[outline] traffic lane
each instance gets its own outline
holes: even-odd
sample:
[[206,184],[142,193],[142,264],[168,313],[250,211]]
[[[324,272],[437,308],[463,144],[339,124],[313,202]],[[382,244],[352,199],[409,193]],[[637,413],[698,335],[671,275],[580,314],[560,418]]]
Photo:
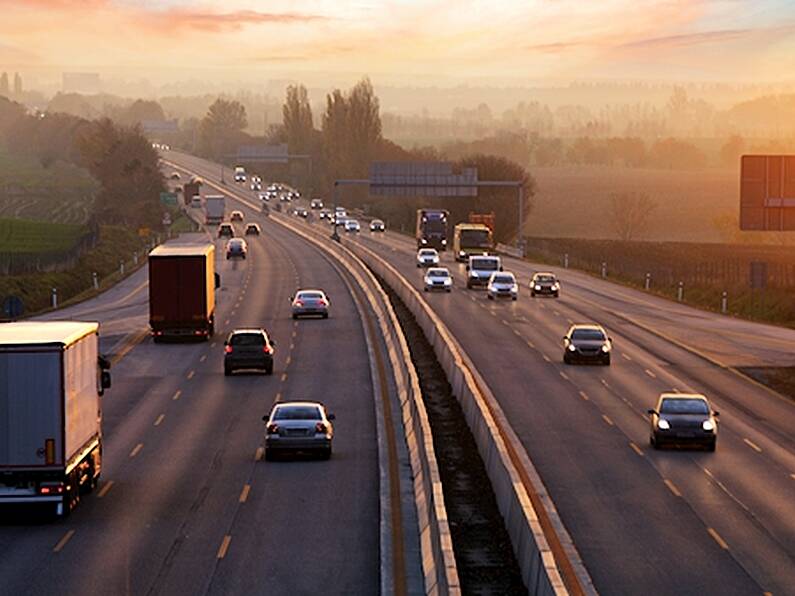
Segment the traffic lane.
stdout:
[[[314,592],[321,585],[326,592],[373,594],[379,592],[379,517],[377,444],[372,384],[367,349],[359,314],[345,284],[318,250],[273,223],[263,223],[263,234],[269,244],[281,244],[290,254],[301,278],[295,287],[320,287],[328,292],[331,304],[330,319],[304,319],[295,322],[296,346],[279,399],[305,399],[322,401],[335,416],[334,454],[328,462],[305,457],[287,458],[273,462],[261,461],[255,466],[246,503],[242,506],[230,530],[231,540],[228,553],[218,566],[210,591],[214,593],[258,593],[267,585],[269,594],[293,594]],[[295,563],[305,561],[297,573]]]
[[[517,336],[502,320],[511,320],[511,313],[518,309],[518,302],[496,303],[486,300],[484,292],[465,291],[458,286],[452,293],[428,297],[490,386],[539,471],[600,592],[652,590],[656,593],[682,593],[681,585],[696,592],[721,578],[730,577],[746,588],[755,585],[731,558],[725,555],[686,503],[677,503],[658,476],[630,447],[627,440],[561,376],[549,353],[549,362],[529,350],[525,339]],[[412,264],[393,262],[404,275],[420,284],[422,274]],[[675,526],[659,528],[648,519],[677,519]],[[659,560],[659,553],[665,553],[665,570],[650,562]],[[602,367],[586,367],[593,376],[603,373]],[[701,563],[706,556],[711,564]]]
[[[196,492],[195,470],[203,468],[200,462],[187,460],[185,454],[192,442],[184,436],[189,429],[204,441],[223,417],[203,400],[190,400],[201,358],[196,358],[209,344],[154,344],[148,340],[131,352],[116,369],[114,387],[104,398],[105,420],[103,484],[95,494],[85,499],[69,519],[47,526],[41,537],[35,532],[29,533],[36,544],[15,540],[13,547],[28,551],[45,552],[51,558],[44,571],[21,567],[0,576],[16,578],[36,593],[62,586],[72,586],[74,592],[85,592],[128,591],[131,585],[140,586],[153,577],[158,561],[166,557],[168,550],[165,542],[179,517],[180,508],[163,513],[164,505],[174,495],[188,495]],[[47,534],[67,530],[75,532],[60,552],[52,552],[57,540]],[[179,422],[176,429],[163,421],[154,425],[162,412],[168,422]],[[181,400],[174,400],[176,386],[181,386]],[[181,470],[183,478],[174,477]]]
[[[175,349],[164,352],[147,340],[129,353],[114,369],[114,386],[103,396],[103,428],[105,440],[103,447],[103,475],[107,479],[108,474],[117,475],[129,458],[130,451],[149,433],[157,403],[172,392],[181,375],[187,375],[187,368],[205,344],[185,344],[170,346]],[[60,580],[56,577],[43,576],[24,564],[8,569],[5,564],[16,557],[10,553],[24,553],[23,559],[33,562],[43,553],[52,558],[52,550],[67,529],[75,530],[101,523],[94,513],[101,507],[96,496],[88,496],[69,519],[53,523],[43,522],[40,510],[34,510],[18,524],[3,525],[0,529],[0,542],[6,554],[0,562],[0,576],[6,578],[20,578],[20,586],[34,576],[43,585],[56,586]],[[69,542],[80,543],[86,532],[75,533]],[[29,530],[32,524],[36,531]],[[68,565],[64,573],[68,575]]]

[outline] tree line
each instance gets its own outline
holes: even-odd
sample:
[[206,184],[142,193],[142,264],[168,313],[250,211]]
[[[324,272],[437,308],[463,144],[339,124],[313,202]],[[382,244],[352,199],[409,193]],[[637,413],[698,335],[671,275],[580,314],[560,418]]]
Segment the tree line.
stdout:
[[0,96],[0,141],[7,152],[35,157],[46,170],[58,160],[73,164],[85,169],[99,182],[100,188],[94,200],[94,218],[100,223],[137,227],[142,226],[154,227],[159,225],[161,212],[158,194],[166,188],[158,163],[158,154],[137,125],[127,126],[115,122],[108,118],[89,120],[68,114],[45,112],[29,113],[25,106]]

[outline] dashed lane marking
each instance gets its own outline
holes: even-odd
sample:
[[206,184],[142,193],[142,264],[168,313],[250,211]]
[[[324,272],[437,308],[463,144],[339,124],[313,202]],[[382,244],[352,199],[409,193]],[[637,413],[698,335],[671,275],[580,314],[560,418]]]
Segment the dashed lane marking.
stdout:
[[657,375],[652,371],[648,369],[645,369],[644,371],[649,377],[653,378],[657,378]]
[[614,423],[613,422],[607,415],[603,414],[602,415],[603,420],[609,425],[614,427]]
[[579,391],[579,394],[583,400],[588,401],[589,401],[589,396],[583,391]]
[[190,370],[187,375],[187,379],[189,380],[193,378],[195,374],[195,370]]
[[757,445],[753,442],[746,438],[742,440],[750,447],[759,453],[761,453],[762,449]]
[[609,386],[608,382],[603,378],[601,378],[600,381],[607,389]]
[[212,342],[210,345],[210,347],[211,349],[216,347],[216,342]]
[[551,360],[546,354],[542,354],[542,358],[548,363],[552,362],[551,361]]
[[718,533],[717,531],[710,527],[706,529],[710,535],[718,544],[721,548],[725,550],[729,550],[729,546]]
[[138,443],[132,450],[129,455],[129,458],[133,458],[137,456],[137,454],[141,451],[143,447],[143,443]]
[[664,483],[671,492],[677,497],[682,497],[682,494],[676,486],[672,481],[668,479],[664,479]]
[[536,346],[535,345],[532,341],[528,340],[525,341],[530,348],[535,349]]
[[632,361],[632,358],[627,354],[622,352],[621,355],[622,357],[628,361]]
[[98,498],[102,498],[106,496],[109,491],[110,491],[114,484],[114,480],[110,480],[103,485],[101,489],[98,493]]
[[295,330],[293,330],[291,337],[293,338],[297,337],[297,331]]
[[633,442],[628,443],[632,449],[640,456],[644,455],[643,451]]
[[251,488],[250,484],[245,484],[240,495],[239,499],[239,503],[244,503],[247,501],[249,493],[251,489]]
[[224,324],[227,325],[229,325],[230,321],[230,319],[226,319]]
[[175,401],[179,399],[182,393],[182,391],[181,390],[177,390],[172,397],[172,401],[173,399]]
[[225,558],[231,542],[231,535],[225,535],[219,548],[217,555],[218,560]]
[[294,342],[291,342],[289,348],[291,350],[293,350],[295,346]]
[[574,322],[571,318],[567,318],[567,320],[568,324],[573,325],[574,323]]
[[264,448],[259,446],[256,450],[255,455],[255,461],[261,461],[263,457],[264,453]]
[[200,362],[202,362],[206,361],[207,357],[207,355],[205,354],[200,357]]
[[553,310],[553,314],[556,316],[561,316],[559,311],[555,310]]
[[571,378],[563,371],[559,371],[560,377],[566,380],[568,380]]
[[285,361],[285,366],[289,366],[289,365],[291,362],[291,356],[287,356],[286,360]]
[[163,421],[166,415],[161,413],[155,421],[154,424],[154,426],[159,426]]
[[53,552],[57,553],[60,552],[73,536],[76,530],[72,529],[66,532],[64,536],[60,539],[53,549]]
[[[232,315],[230,316],[235,316],[236,314],[236,309],[234,310],[232,310],[230,314]],[[228,321],[227,322],[228,324]]]
[[287,373],[285,372],[284,374],[283,372],[280,378],[281,382],[282,382],[286,381],[287,377]]

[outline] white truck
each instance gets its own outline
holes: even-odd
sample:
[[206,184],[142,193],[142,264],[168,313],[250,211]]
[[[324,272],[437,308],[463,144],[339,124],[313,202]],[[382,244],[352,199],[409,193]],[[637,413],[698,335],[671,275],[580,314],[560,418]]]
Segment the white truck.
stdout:
[[43,504],[57,516],[66,516],[80,500],[81,495],[92,491],[99,483],[102,461],[102,411],[100,398],[111,383],[108,361],[98,352],[98,322],[48,322],[20,322],[0,324],[0,506],[15,504]]
[[207,195],[205,198],[205,223],[208,225],[216,225],[222,223],[225,217],[225,197],[222,195]]

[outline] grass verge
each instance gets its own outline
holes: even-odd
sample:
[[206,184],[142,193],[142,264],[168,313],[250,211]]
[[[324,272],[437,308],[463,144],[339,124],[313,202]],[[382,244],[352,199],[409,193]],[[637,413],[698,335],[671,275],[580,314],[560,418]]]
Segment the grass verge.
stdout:
[[0,253],[26,253],[65,252],[74,247],[80,236],[86,232],[86,226],[19,219],[0,218]]

